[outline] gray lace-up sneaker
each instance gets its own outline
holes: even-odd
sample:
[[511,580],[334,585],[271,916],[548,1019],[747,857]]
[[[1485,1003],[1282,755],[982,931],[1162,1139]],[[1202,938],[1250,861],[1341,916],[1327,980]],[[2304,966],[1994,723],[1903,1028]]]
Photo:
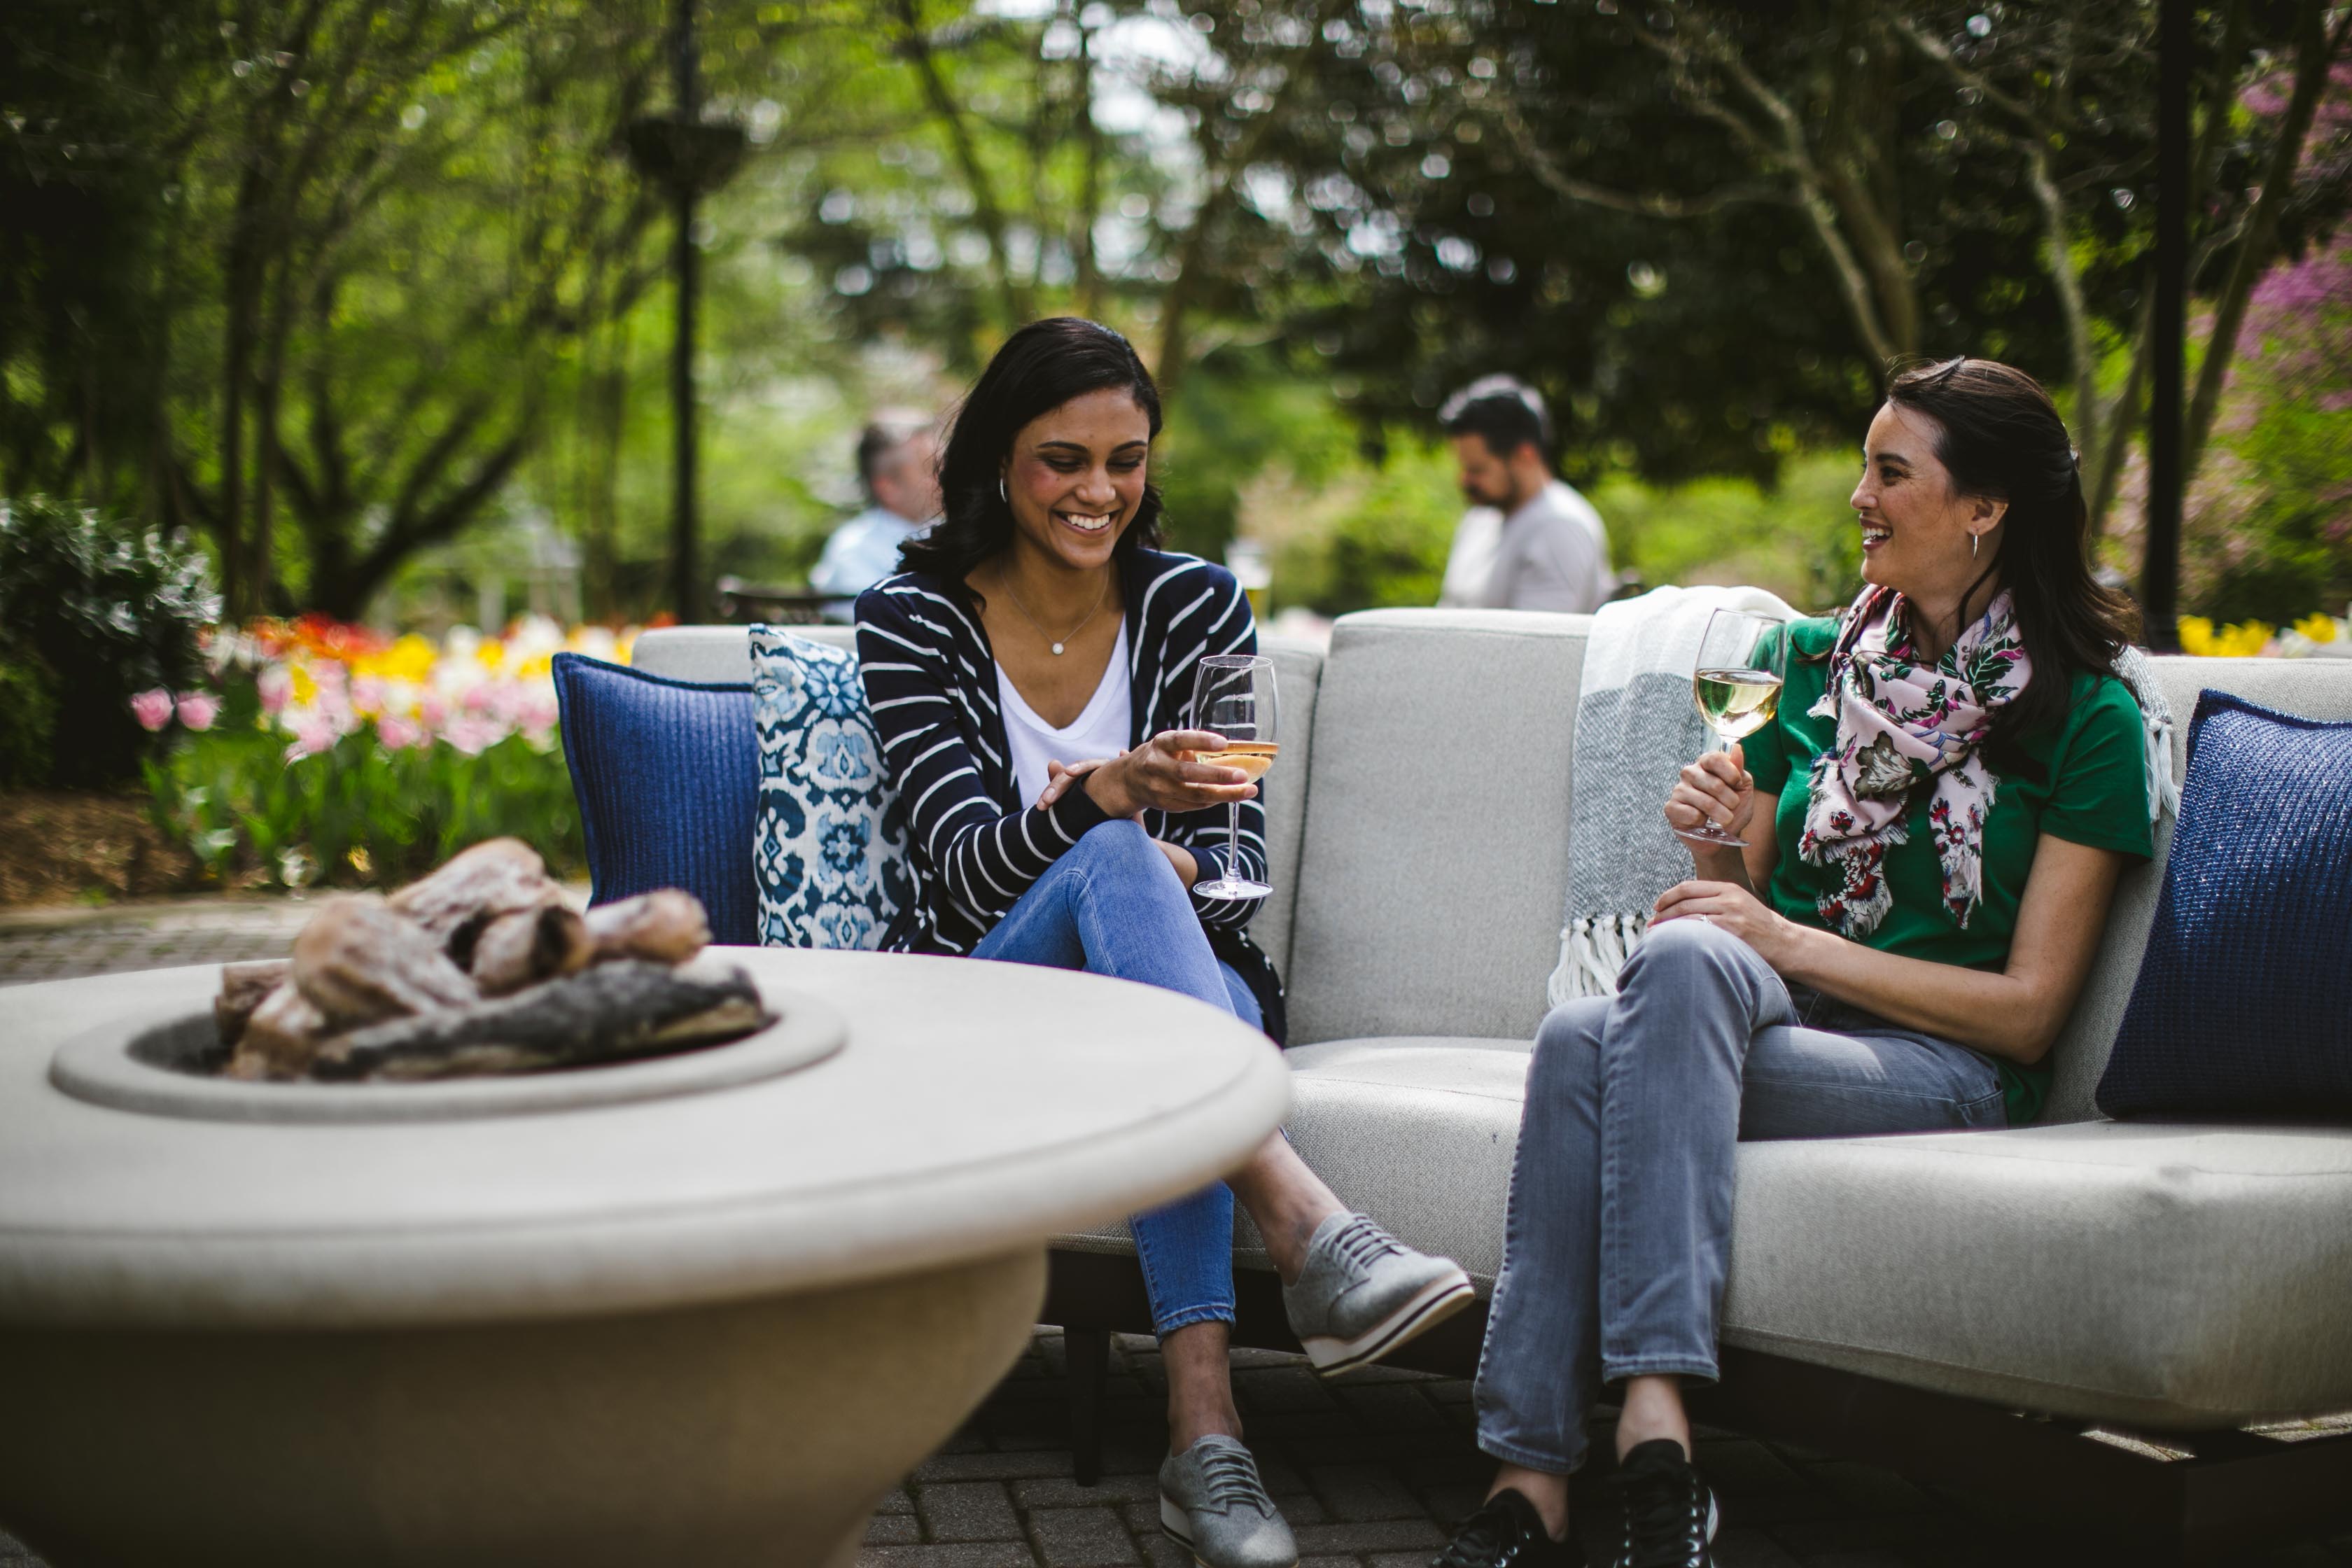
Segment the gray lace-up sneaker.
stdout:
[[1191,1552],[1202,1568],[1295,1568],[1299,1557],[1295,1537],[1265,1489],[1253,1456],[1239,1440],[1222,1435],[1210,1435],[1164,1461],[1159,1475],[1162,1531]]
[[1341,1212],[1322,1221],[1310,1239],[1299,1280],[1284,1290],[1287,1320],[1318,1373],[1334,1374],[1378,1359],[1469,1305],[1475,1292],[1467,1274],[1450,1259],[1426,1256],[1404,1246],[1367,1216]]

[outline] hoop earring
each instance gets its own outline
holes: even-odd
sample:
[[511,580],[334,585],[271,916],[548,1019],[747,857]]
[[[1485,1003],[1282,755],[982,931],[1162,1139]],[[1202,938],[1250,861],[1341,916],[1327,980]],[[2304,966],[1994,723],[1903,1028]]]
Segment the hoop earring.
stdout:
[[1000,480],[1000,500],[1009,506],[1009,496],[1005,481],[1001,476]]

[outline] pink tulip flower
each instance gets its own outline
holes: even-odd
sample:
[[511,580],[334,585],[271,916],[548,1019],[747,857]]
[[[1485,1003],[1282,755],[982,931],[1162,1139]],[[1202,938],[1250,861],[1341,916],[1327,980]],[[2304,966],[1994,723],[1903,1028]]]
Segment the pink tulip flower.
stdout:
[[131,697],[130,703],[134,718],[149,732],[159,732],[170,722],[173,710],[173,701],[171,694],[165,689],[158,688],[138,693]]
[[292,676],[283,666],[273,666],[262,671],[257,681],[257,692],[263,710],[273,716],[282,710],[290,698],[292,684]]
[[402,750],[417,744],[424,737],[423,730],[410,721],[398,715],[387,714],[379,717],[376,721],[376,733],[379,742],[388,750]]
[[176,713],[182,724],[191,731],[203,732],[211,728],[218,715],[221,704],[216,697],[202,692],[182,693],[177,700]]
[[295,740],[288,748],[287,760],[290,762],[303,756],[323,752],[332,748],[336,738],[335,729],[324,719],[314,715],[307,718],[295,728]]

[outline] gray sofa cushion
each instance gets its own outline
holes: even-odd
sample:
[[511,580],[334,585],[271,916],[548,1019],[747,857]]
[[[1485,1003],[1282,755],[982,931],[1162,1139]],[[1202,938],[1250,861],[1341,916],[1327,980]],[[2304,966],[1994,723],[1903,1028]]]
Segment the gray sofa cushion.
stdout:
[[[705,683],[749,683],[752,674],[747,628],[743,626],[696,625],[650,629],[640,634],[631,651],[632,668],[674,679]],[[846,626],[790,626],[789,631],[834,647],[855,649],[854,630]]]
[[[1346,1204],[1373,1215],[1411,1246],[1455,1258],[1473,1277],[1482,1293],[1490,1291],[1502,1252],[1501,1217],[1517,1133],[1530,1047],[1527,1041],[1411,1037],[1335,1041],[1290,1049],[1285,1057],[1294,1074],[1294,1101],[1286,1130],[1300,1155]],[[1073,1250],[1132,1252],[1126,1225],[1116,1221],[1055,1242]],[[1271,1268],[1255,1227],[1244,1212],[1237,1216],[1235,1255],[1241,1267]]]
[[2093,1122],[2005,1131],[1743,1145],[1724,1335],[1727,1342],[1946,1392],[2068,1415],[2184,1429],[2233,1426],[2259,1416],[2340,1409],[2352,1403],[2352,1248],[2345,1247],[2345,1216],[2352,1212],[2352,1131]]
[[1293,927],[1290,1013],[1294,1043],[1356,1037],[1434,1035],[1530,1039],[1542,1014],[1564,904],[1573,717],[1589,617],[1505,611],[1370,611],[1338,622],[1317,720],[1315,780],[1298,877],[1307,893]]
[[[1283,763],[1267,784],[1268,841],[1273,891],[1251,926],[1252,936],[1286,976],[1299,869],[1300,847],[1324,657],[1319,644],[1270,636],[1263,640],[1263,651],[1275,661],[1283,707]],[[632,654],[633,668],[671,679],[709,683],[749,682],[751,668],[747,629],[740,626],[696,626],[649,630],[640,635]],[[794,626],[789,631],[833,646],[855,649],[854,629],[836,626]]]
[[[2099,1124],[1741,1146],[1725,1342],[1940,1391],[2087,1419],[2189,1430],[2352,1405],[2352,1249],[2344,1245],[2344,1216],[2352,1211],[2352,1131]],[[1333,1041],[1290,1051],[1296,1097],[1287,1130],[1300,1152],[1348,1204],[1374,1215],[1412,1245],[1456,1258],[1487,1293],[1498,1266],[1528,1047],[1512,1040],[1418,1038]],[[1122,1225],[1057,1242],[1081,1250],[1131,1251]],[[1244,1219],[1235,1252],[1243,1267],[1268,1267]]]

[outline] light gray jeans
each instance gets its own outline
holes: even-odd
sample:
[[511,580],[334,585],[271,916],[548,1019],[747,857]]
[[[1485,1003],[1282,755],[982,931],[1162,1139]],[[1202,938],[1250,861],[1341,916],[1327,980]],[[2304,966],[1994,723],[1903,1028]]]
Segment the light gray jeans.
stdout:
[[1583,1459],[1585,1419],[1602,1385],[1643,1374],[1717,1375],[1716,1342],[1728,1258],[1737,1142],[2004,1126],[2000,1080],[1989,1058],[1787,984],[1741,939],[1688,918],[1653,926],[1622,973],[1617,996],[1580,999],[1555,1009],[1541,1025],[1530,1069],[1507,1211],[1505,1249],[1475,1384],[1479,1447],[1493,1457],[1546,1473],[1570,1474]]

